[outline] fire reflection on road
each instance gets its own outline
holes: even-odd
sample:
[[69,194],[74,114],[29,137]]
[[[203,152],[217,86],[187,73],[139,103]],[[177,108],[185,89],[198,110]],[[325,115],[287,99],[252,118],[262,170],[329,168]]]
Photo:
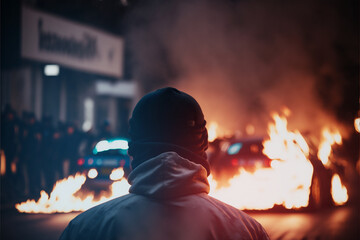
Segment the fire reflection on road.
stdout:
[[258,213],[250,214],[263,225],[272,239],[284,239],[282,240],[304,239],[359,239],[360,235],[360,217],[358,208],[354,209],[347,207],[341,207],[343,208],[329,209],[316,213],[274,213],[270,214]]
[[[296,212],[278,213],[258,211],[259,212],[247,212],[262,224],[268,233],[271,239],[293,240],[308,239],[338,239],[355,240],[360,239],[360,216],[358,207],[354,207],[344,206],[312,213],[300,212]],[[2,221],[1,239],[18,239],[39,240],[58,239],[60,235],[69,222],[80,213],[40,214],[26,214],[5,212],[1,215],[7,221]],[[19,231],[19,224],[21,224],[21,231]]]

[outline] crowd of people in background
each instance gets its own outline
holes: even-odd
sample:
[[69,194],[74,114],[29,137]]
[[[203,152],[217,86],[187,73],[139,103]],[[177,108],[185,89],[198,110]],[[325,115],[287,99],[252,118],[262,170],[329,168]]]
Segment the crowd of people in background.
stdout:
[[3,198],[8,199],[28,198],[37,199],[40,195],[40,190],[51,191],[55,182],[60,179],[67,177],[77,171],[76,164],[78,158],[90,153],[98,140],[112,137],[111,126],[107,121],[102,124],[99,134],[95,135],[92,129],[84,133],[76,124],[68,122],[59,122],[54,126],[52,117],[48,116],[44,116],[40,121],[36,118],[34,113],[23,111],[20,117],[8,104],[5,108],[1,115],[1,150],[2,164],[1,168],[2,190]]

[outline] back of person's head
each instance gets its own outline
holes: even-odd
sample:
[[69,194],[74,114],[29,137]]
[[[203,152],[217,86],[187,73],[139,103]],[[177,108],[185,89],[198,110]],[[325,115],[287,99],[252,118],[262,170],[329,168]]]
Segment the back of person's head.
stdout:
[[174,88],[167,87],[159,89],[144,96],[136,105],[129,122],[130,126],[130,136],[129,153],[133,158],[132,165],[133,169],[143,162],[164,152],[171,151],[177,152],[181,156],[189,160],[203,165],[209,174],[210,170],[205,151],[208,146],[208,136],[204,116],[200,107],[196,100],[189,95]]

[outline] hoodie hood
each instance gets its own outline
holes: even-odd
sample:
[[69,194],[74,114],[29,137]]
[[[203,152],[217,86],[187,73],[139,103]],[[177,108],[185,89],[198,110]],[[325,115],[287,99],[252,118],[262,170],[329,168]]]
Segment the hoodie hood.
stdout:
[[207,178],[207,171],[202,165],[192,162],[180,156],[175,152],[165,152],[142,163],[133,170],[129,176],[128,180],[131,186],[129,192],[134,194],[143,195],[151,198],[160,199],[168,199],[180,197],[192,194],[209,193],[210,187]]

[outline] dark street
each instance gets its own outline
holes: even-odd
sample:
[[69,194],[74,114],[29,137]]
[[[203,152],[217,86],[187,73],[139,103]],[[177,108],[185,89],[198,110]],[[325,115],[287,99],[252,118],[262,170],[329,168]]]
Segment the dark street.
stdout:
[[[359,1],[351,0],[321,2],[306,0],[284,1],[222,0],[155,0],[2,0],[0,4],[0,50],[0,240],[40,240],[59,239],[67,224],[82,212],[87,211],[62,235],[61,240],[80,239],[269,239],[300,240],[360,240],[360,166],[359,21],[358,17]],[[168,210],[170,199],[176,207]]]
[[249,214],[260,222],[265,228],[272,239],[341,239],[359,239],[360,235],[360,217],[358,208],[350,207],[340,207],[336,209],[330,209],[324,210],[314,213],[263,213]]
[[[274,213],[264,212],[248,213],[263,225],[272,239],[294,240],[301,239],[327,239],[356,240],[360,238],[360,218],[359,209],[355,207],[339,207],[339,208],[323,210],[315,213]],[[12,212],[3,212],[1,218],[2,222],[1,237],[2,240],[22,239],[37,240],[41,240],[58,239],[61,233],[71,219],[78,215],[78,213],[58,214],[23,214]]]

